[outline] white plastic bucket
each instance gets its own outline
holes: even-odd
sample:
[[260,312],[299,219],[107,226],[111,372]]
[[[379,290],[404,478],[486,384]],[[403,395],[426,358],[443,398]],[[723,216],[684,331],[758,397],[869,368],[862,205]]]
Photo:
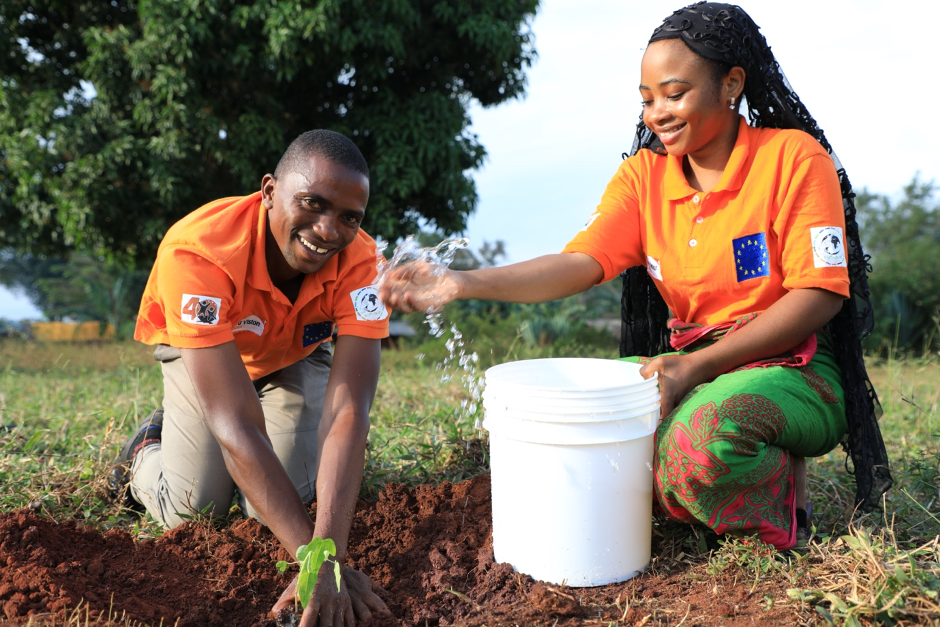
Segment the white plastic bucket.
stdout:
[[659,415],[659,398],[654,380],[642,380],[637,364],[600,359],[544,359],[509,363],[487,369],[483,402],[485,413],[484,427],[490,431],[493,528],[495,560],[512,564],[515,570],[550,583],[584,587],[624,581],[643,571],[650,562],[653,437]]

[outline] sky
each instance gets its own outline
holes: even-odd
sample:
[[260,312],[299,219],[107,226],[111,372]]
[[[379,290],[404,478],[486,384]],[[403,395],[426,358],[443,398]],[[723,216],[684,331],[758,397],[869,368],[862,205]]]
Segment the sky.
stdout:
[[[490,155],[483,169],[474,174],[479,197],[478,210],[469,220],[467,233],[475,250],[486,241],[504,240],[511,262],[560,251],[591,215],[621,160],[621,152],[629,151],[640,110],[639,69],[644,47],[653,29],[672,11],[684,5],[683,0],[543,0],[532,26],[539,58],[528,72],[527,97],[492,108],[472,107],[470,132],[476,133]],[[855,187],[894,196],[919,171],[923,179],[938,179],[941,168],[938,116],[941,92],[931,27],[941,15],[938,3],[918,0],[879,1],[875,0],[740,0],[761,29],[792,86],[826,134]],[[0,318],[17,319],[41,315],[29,303],[0,287]]]

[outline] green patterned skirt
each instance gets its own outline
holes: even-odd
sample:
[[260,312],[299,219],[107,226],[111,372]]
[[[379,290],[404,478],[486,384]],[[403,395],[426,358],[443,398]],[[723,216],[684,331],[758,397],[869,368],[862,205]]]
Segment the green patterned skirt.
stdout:
[[[838,445],[846,429],[841,376],[826,335],[820,333],[816,352],[809,364],[799,367],[772,366],[738,369],[694,388],[657,428],[654,467],[656,500],[661,512],[674,520],[703,523],[718,533],[750,533],[781,550],[796,544],[794,456],[811,457],[828,453]],[[625,361],[647,363],[651,358],[629,357]],[[688,354],[683,350],[672,354]]]

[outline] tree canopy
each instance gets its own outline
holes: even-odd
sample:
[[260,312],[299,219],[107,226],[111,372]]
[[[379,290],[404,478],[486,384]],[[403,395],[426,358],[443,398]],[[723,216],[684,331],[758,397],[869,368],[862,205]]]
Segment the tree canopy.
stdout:
[[482,164],[486,151],[469,129],[467,108],[474,98],[487,107],[524,94],[525,71],[536,56],[529,24],[539,0],[479,0],[473,3],[450,0],[80,0],[5,0],[0,6],[0,246],[47,256],[78,249],[147,264],[168,225],[209,200],[257,191],[263,174],[272,171],[287,144],[306,129],[327,128],[349,135],[362,150],[371,168],[371,193],[365,229],[390,239],[414,230],[424,221],[445,232],[461,232],[478,199],[470,172]]

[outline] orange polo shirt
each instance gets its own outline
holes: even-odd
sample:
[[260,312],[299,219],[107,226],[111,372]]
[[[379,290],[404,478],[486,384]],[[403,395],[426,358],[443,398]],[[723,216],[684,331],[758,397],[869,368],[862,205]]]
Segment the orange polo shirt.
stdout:
[[234,340],[251,379],[256,379],[301,360],[331,336],[335,323],[338,334],[378,339],[388,336],[388,312],[371,285],[376,275],[376,244],[362,229],[353,242],[326,262],[318,272],[305,276],[296,303],[292,303],[270,280],[265,258],[267,212],[261,206],[261,192],[246,197],[221,199],[201,207],[172,226],[162,241],[142,299],[134,338],[147,344],[167,344],[180,348],[210,347]]
[[750,127],[742,116],[736,144],[719,183],[711,190],[700,193],[689,186],[683,172],[682,157],[642,150],[624,161],[607,187],[600,204],[586,226],[566,245],[564,252],[584,252],[598,261],[605,272],[602,281],[610,280],[629,267],[645,265],[674,316],[682,320],[705,325],[728,323],[743,315],[766,310],[791,289],[817,287],[849,297],[849,283],[845,247],[845,222],[840,186],[832,159],[813,137],[801,131]]

